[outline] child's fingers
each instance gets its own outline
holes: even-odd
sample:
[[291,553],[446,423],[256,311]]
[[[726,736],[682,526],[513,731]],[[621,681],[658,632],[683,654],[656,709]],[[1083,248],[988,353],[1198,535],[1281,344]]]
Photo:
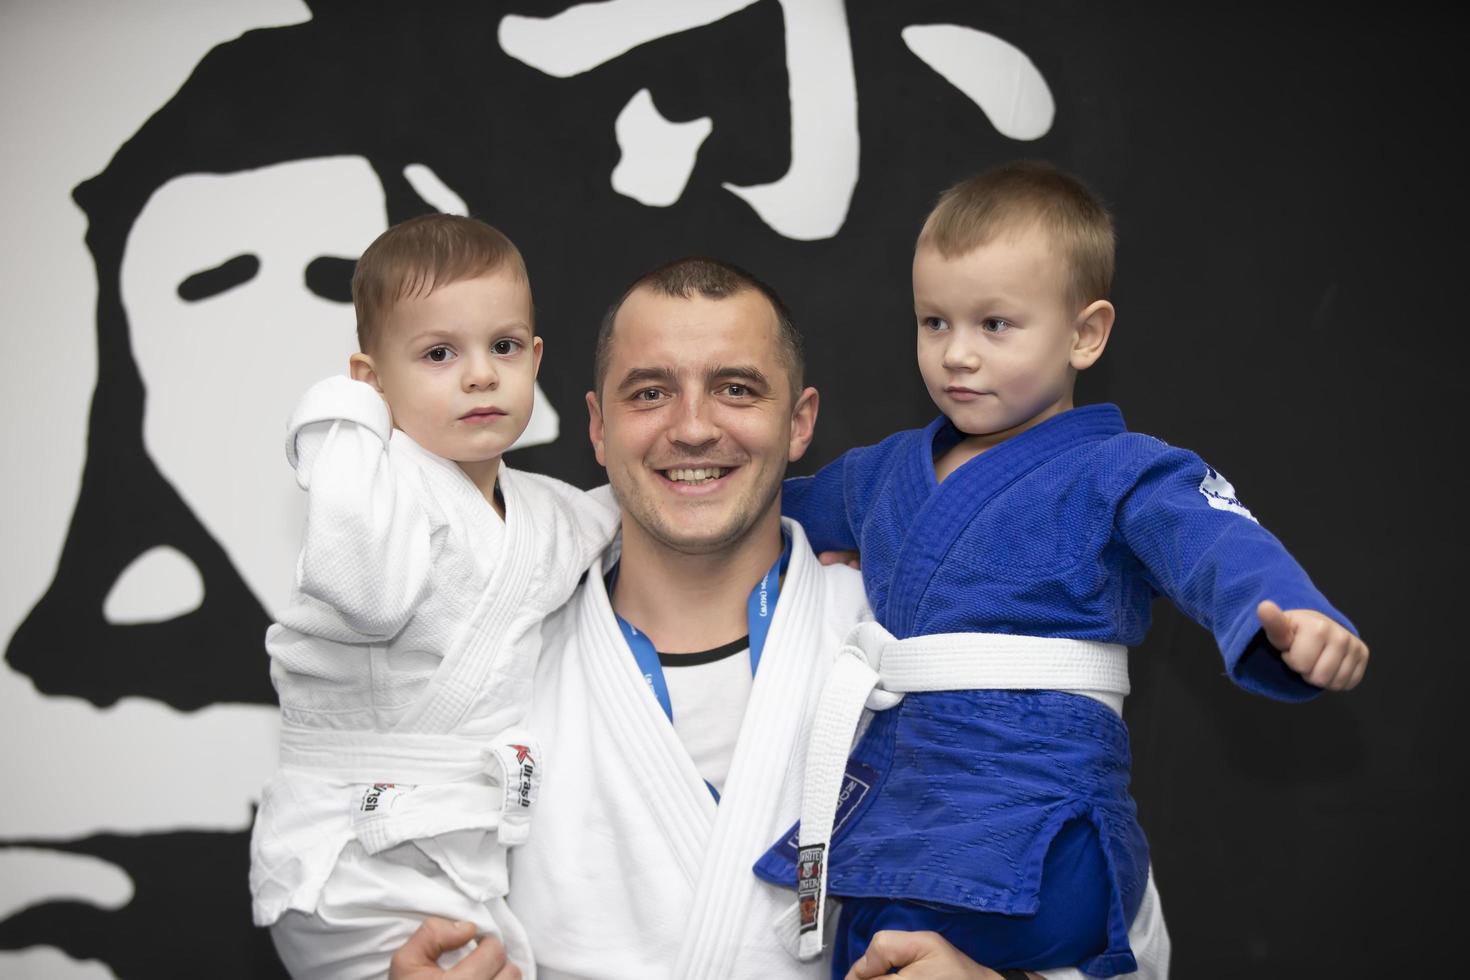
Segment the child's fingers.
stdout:
[[1366,645],[1355,637],[1349,637],[1344,655],[1336,673],[1327,685],[1329,690],[1338,691],[1351,690],[1360,682],[1365,671],[1368,652]]
[[1304,675],[1310,684],[1325,689],[1331,689],[1331,685],[1345,659],[1347,652],[1347,643],[1343,637],[1330,636],[1324,640],[1322,647],[1308,673]]
[[1274,601],[1264,600],[1258,604],[1257,614],[1267,639],[1278,651],[1286,651],[1291,648],[1295,631],[1288,615]]
[[1321,621],[1303,615],[1292,620],[1291,629],[1291,642],[1285,647],[1279,647],[1284,663],[1312,683],[1312,673],[1324,651],[1328,637]]
[[855,551],[843,551],[836,550],[819,552],[818,556],[819,562],[823,565],[844,564],[855,569],[859,569],[859,553]]
[[1370,655],[1368,647],[1364,644],[1361,651],[1361,657],[1358,662],[1354,672],[1346,689],[1351,689],[1357,686],[1362,680],[1365,675],[1366,669]]

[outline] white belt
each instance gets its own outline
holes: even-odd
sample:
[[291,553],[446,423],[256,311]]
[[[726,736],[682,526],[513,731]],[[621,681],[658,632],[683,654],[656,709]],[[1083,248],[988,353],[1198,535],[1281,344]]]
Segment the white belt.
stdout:
[[484,753],[491,740],[447,735],[324,730],[284,724],[280,734],[280,763],[282,767],[304,769],[329,775],[346,782],[387,782],[413,784],[450,782],[473,777],[484,771],[485,763]]
[[[544,770],[538,740],[520,728],[509,728],[492,737],[474,739],[451,735],[320,730],[285,724],[280,734],[280,761],[282,768],[307,770],[344,783],[372,784],[374,789],[431,786],[418,815],[405,819],[390,816],[387,809],[354,813],[355,832],[370,854],[404,840],[460,829],[443,821],[470,818],[475,826],[497,827],[500,841],[508,847],[525,842]],[[459,801],[458,814],[432,814],[433,804],[448,802],[451,797]]]
[[1121,714],[1122,699],[1129,691],[1126,648],[1117,644],[1015,635],[963,633],[922,636],[900,641],[874,621],[861,622],[848,635],[825,684],[812,724],[803,789],[798,859],[798,904],[792,912],[798,917],[797,955],[806,960],[820,954],[825,924],[828,852],[847,760],[863,709],[886,710],[899,703],[906,693],[977,689],[1062,690],[1094,697]]

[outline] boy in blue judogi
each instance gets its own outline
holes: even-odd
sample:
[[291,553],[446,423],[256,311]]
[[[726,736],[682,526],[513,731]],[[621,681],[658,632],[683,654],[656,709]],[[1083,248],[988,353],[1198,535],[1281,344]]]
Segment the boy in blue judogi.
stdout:
[[[1357,685],[1366,667],[1367,648],[1278,541],[1238,501],[1230,484],[1193,453],[1127,430],[1115,405],[1073,406],[1074,377],[1101,357],[1112,326],[1113,228],[1107,212],[1078,181],[1044,164],[1013,164],[965,181],[944,193],[919,235],[912,269],[919,368],[941,416],[929,425],[847,453],[812,477],[786,481],[782,511],[800,521],[817,550],[859,550],[866,589],[883,638],[875,674],[886,678],[904,648],[920,653],[920,680],[894,681],[889,690],[918,692],[877,713],[847,763],[829,851],[805,832],[774,846],[755,867],[765,879],[788,885],[799,877],[809,954],[820,944],[821,879],[842,902],[832,973],[842,978],[881,929],[936,930],[975,960],[1004,971],[1077,965],[1091,975],[1111,977],[1137,968],[1126,937],[1148,878],[1148,849],[1128,790],[1130,758],[1120,707],[1127,682],[1122,653],[1146,634],[1152,597],[1162,593],[1215,635],[1231,679],[1247,690],[1290,702]],[[1000,681],[974,680],[976,666],[996,668]]]

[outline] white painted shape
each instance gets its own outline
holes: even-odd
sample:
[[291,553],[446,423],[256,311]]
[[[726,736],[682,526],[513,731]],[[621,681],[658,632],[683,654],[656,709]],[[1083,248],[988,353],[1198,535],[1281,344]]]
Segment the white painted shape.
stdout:
[[699,148],[712,131],[712,121],[707,116],[679,124],[663,117],[654,104],[650,91],[645,88],[634,95],[617,117],[614,129],[622,156],[610,175],[612,186],[617,192],[649,206],[666,207],[675,203],[683,193],[694,168]]
[[901,37],[912,52],[974,102],[985,114],[997,131],[1011,139],[1026,141],[1038,139],[1050,130],[1055,117],[1055,103],[1048,84],[1033,62],[1019,48],[998,37],[964,25],[911,25],[902,31]]
[[510,449],[553,443],[559,437],[559,415],[537,382],[534,387],[532,412],[526,428],[514,442]]
[[[747,202],[762,220],[783,236],[802,241],[833,237],[844,224],[860,168],[856,82],[843,0],[781,0],[792,122],[790,167],[785,175],[770,184],[746,186],[725,183],[723,187]],[[750,5],[750,0],[610,0],[575,5],[549,18],[506,15],[497,32],[502,49],[511,56],[550,75],[564,78],[588,71],[646,42],[709,24]]]
[[198,569],[184,554],[169,546],[157,546],[146,551],[127,566],[112,587],[103,603],[104,620],[115,625],[161,622],[192,612],[201,605],[204,597],[204,584]]
[[464,216],[469,214],[468,206],[461,196],[448,187],[438,175],[427,164],[411,163],[404,168],[403,175],[418,195],[426,202],[442,213]]
[[[0,543],[9,559],[0,565],[0,640],[7,640],[51,581],[73,509],[85,457],[87,421],[96,374],[96,272],[84,244],[85,219],[70,197],[73,187],[104,169],[119,146],[167,101],[211,48],[248,30],[306,22],[311,13],[301,0],[251,0],[249,4],[199,3],[194,0],[136,0],[113,5],[29,0],[0,4],[0,128],[7,144],[0,158],[0,208],[8,228],[0,252],[0,438],[12,463],[0,485],[0,512],[25,518],[0,522]],[[9,732],[25,738],[25,751],[10,743],[0,755],[0,781],[8,790],[0,812],[0,837],[74,837],[109,830],[149,831],[187,821],[198,827],[243,828],[250,803],[274,764],[276,711],[236,706],[222,717],[158,716],[127,704],[107,715],[78,700],[40,696],[28,680],[0,663],[0,711]],[[76,961],[49,946],[0,952],[0,976],[52,980],[111,980],[113,973],[97,961]],[[54,877],[44,868],[33,874],[14,867],[0,872],[9,902],[27,904],[54,892]],[[187,748],[200,733],[206,735],[207,752]],[[113,892],[99,883],[96,897],[109,901]],[[129,757],[116,746],[153,754]]]
[[33,947],[17,952],[0,951],[0,976],[13,980],[116,980],[116,975],[104,964],[96,960],[77,961],[71,958],[61,951],[52,947]]
[[[5,215],[6,233],[0,249],[0,434],[10,465],[0,483],[0,513],[25,517],[0,523],[0,545],[8,559],[0,565],[0,643],[6,641],[49,584],[72,515],[84,463],[88,415],[96,374],[96,273],[84,242],[85,220],[70,196],[74,186],[102,170],[116,151],[176,91],[207,51],[247,30],[308,21],[311,13],[301,0],[253,0],[248,4],[199,3],[194,0],[130,0],[125,5],[26,0],[0,4],[0,129],[6,144],[0,159],[0,212]],[[0,699],[0,713],[11,715],[11,706]]]
[[[132,349],[147,392],[143,434],[151,458],[226,552],[257,598],[273,616],[288,601],[304,520],[304,502],[283,454],[285,423],[302,392],[322,376],[345,373],[356,344],[353,306],[320,298],[305,288],[304,270],[318,256],[354,259],[387,226],[386,205],[381,184],[366,159],[344,156],[293,161],[251,171],[223,175],[187,174],[168,182],[152,196],[130,232],[122,266],[122,293],[130,325]],[[181,300],[175,291],[182,280],[243,253],[257,255],[261,267],[254,279],[198,303]]]
[[[0,847],[0,921],[32,905],[62,901],[77,901],[111,910],[119,909],[130,901],[134,894],[134,885],[127,873],[118,866],[94,856],[26,847]],[[25,887],[26,882],[43,883],[41,888]]]
[[586,72],[647,42],[710,24],[752,4],[754,0],[606,0],[599,2],[576,4],[548,18],[510,14],[499,23],[498,38],[502,50],[512,57],[553,77],[564,78]]
[[[126,698],[102,710],[78,698],[37,696],[27,679],[7,668],[0,668],[0,704],[8,705],[7,730],[25,734],[27,749],[0,752],[0,785],[15,788],[0,811],[0,839],[67,840],[102,832],[150,833],[181,829],[240,831],[250,826],[251,807],[276,764],[280,712],[272,705],[217,704],[188,714],[146,698]],[[259,669],[268,670],[268,659],[262,647]]]
[[783,236],[804,242],[836,236],[846,218],[859,173],[859,140],[856,84],[844,0],[782,0],[792,121],[791,163],[787,173],[773,183],[741,187],[727,182],[723,187],[746,201],[768,225]]

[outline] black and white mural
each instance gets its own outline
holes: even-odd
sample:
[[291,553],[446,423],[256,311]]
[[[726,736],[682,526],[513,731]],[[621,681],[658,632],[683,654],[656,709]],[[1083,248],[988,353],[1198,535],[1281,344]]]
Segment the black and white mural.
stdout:
[[355,350],[348,284],[355,257],[388,224],[430,209],[475,214],[505,230],[527,257],[546,348],[536,416],[514,460],[587,487],[602,481],[583,437],[592,340],[603,307],[639,272],[682,253],[707,252],[752,268],[786,296],[809,340],[810,380],[824,393],[817,440],[799,472],[932,414],[913,362],[908,269],[914,235],[935,194],[958,178],[1009,158],[1042,157],[1081,174],[1116,210],[1121,235],[1115,339],[1078,398],[1120,402],[1133,427],[1194,448],[1226,471],[1258,517],[1283,538],[1374,647],[1373,666],[1360,692],[1290,708],[1230,689],[1206,633],[1161,607],[1153,635],[1133,656],[1135,784],[1183,977],[1360,976],[1446,964],[1450,909],[1437,906],[1465,857],[1448,802],[1463,736],[1452,708],[1467,680],[1453,629],[1463,537],[1450,422],[1460,417],[1458,282],[1466,195],[1449,143],[1465,112],[1449,27],[1427,13],[1152,3],[799,0],[443,0],[250,0],[246,2],[19,0],[0,6],[1,363],[4,434],[0,803],[0,977],[280,976],[267,935],[251,928],[245,874],[252,807],[274,763],[276,718],[262,635],[289,588],[303,508],[280,448],[284,421],[298,394]]

